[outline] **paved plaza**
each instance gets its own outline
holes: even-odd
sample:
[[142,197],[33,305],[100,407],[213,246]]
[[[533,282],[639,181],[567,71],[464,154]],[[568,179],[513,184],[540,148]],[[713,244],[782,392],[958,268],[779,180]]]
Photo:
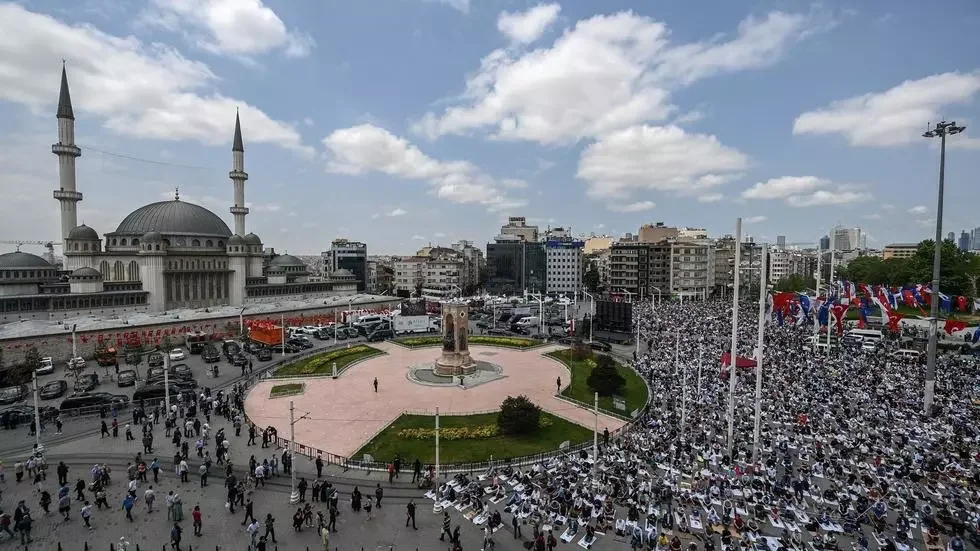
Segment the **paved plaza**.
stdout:
[[[294,401],[297,417],[308,414],[309,418],[295,424],[296,442],[338,455],[350,456],[403,412],[434,412],[437,406],[442,414],[464,414],[497,410],[505,397],[523,394],[545,411],[589,428],[595,426],[594,412],[555,397],[556,383],[560,377],[564,388],[571,380],[567,366],[543,355],[558,348],[552,346],[530,350],[520,350],[481,346],[470,347],[474,359],[495,363],[503,369],[503,378],[465,389],[457,386],[433,387],[412,382],[408,376],[411,367],[436,358],[440,352],[437,347],[412,350],[390,342],[371,344],[387,353],[356,364],[336,379],[321,377],[305,379],[306,387],[303,394],[286,398],[269,398],[270,390],[278,381],[270,380],[259,383],[248,394],[245,405],[249,418],[260,427],[275,426],[279,435],[289,435],[289,401]],[[621,420],[601,413],[598,427],[613,432],[625,423]],[[376,378],[379,383],[378,392],[374,393],[373,382]]]

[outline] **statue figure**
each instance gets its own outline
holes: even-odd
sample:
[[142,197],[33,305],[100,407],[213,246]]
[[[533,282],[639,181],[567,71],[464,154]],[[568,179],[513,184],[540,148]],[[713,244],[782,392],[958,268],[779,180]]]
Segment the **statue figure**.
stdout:
[[447,352],[455,352],[455,326],[453,316],[450,314],[445,316],[444,323],[444,335],[443,350]]

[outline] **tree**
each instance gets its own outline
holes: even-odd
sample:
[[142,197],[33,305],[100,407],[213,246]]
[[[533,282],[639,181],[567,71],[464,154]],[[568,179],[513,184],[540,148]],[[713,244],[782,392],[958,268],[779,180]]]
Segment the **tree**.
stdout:
[[583,361],[592,359],[594,354],[590,346],[584,343],[577,343],[572,347],[570,352],[572,361]]
[[598,291],[601,281],[601,277],[595,262],[590,261],[587,269],[583,276],[583,283],[590,292],[594,293]]
[[789,292],[787,291],[800,292],[809,289],[815,289],[815,280],[798,274],[793,274],[776,282],[775,286],[775,290],[781,292]]
[[498,414],[497,423],[501,433],[507,435],[524,435],[531,434],[537,431],[540,425],[541,409],[522,394],[516,397],[508,396],[502,403]]
[[41,366],[41,356],[35,345],[31,345],[25,354],[24,360],[21,364],[13,366],[8,372],[8,383],[13,384],[20,384],[28,382],[32,378],[32,374]]
[[602,396],[611,396],[617,394],[625,384],[625,378],[618,373],[616,362],[608,355],[603,354],[596,357],[596,365],[587,379],[588,386],[595,392]]

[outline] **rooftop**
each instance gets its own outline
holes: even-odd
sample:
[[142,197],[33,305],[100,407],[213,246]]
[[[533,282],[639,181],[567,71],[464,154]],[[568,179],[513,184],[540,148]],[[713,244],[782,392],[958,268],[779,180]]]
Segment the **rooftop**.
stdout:
[[[76,332],[102,331],[117,330],[179,322],[191,322],[232,317],[238,317],[241,308],[233,306],[222,306],[208,309],[185,309],[173,310],[163,313],[131,313],[112,318],[102,318],[90,315],[67,319],[63,321],[33,320],[7,323],[0,325],[0,340],[13,339],[67,333],[72,325],[77,325]],[[265,314],[276,314],[280,312],[338,306],[348,307],[348,301],[352,301],[352,306],[363,306],[396,300],[396,297],[364,294],[336,296],[314,301],[302,301],[298,300],[250,304],[245,308],[245,315],[250,316]]]

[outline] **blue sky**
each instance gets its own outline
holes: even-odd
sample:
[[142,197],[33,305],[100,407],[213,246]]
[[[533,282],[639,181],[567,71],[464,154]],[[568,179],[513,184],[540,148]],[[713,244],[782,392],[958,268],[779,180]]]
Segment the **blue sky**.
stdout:
[[431,0],[142,0],[37,1],[0,4],[0,186],[7,200],[0,204],[0,234],[5,239],[52,239],[58,234],[58,205],[50,196],[57,183],[55,108],[61,59],[67,59],[82,156],[78,162],[79,218],[104,234],[139,205],[171,196],[178,185],[183,199],[203,204],[231,223],[230,145],[236,106],[241,110],[246,149],[248,227],[269,245],[295,254],[320,252],[337,236],[366,241],[372,254],[410,253],[422,245],[468,239],[484,244],[508,215],[523,215],[540,225],[571,226],[574,231],[621,234],[649,221],[707,228],[713,236],[733,232],[735,216],[743,216],[756,240],[812,241],[838,223],[865,227],[872,246],[932,236],[939,155],[937,145],[919,137],[928,122],[945,116],[969,127],[949,150],[944,233],[980,225],[976,207],[980,154],[980,6],[973,0],[922,2],[690,2]]

